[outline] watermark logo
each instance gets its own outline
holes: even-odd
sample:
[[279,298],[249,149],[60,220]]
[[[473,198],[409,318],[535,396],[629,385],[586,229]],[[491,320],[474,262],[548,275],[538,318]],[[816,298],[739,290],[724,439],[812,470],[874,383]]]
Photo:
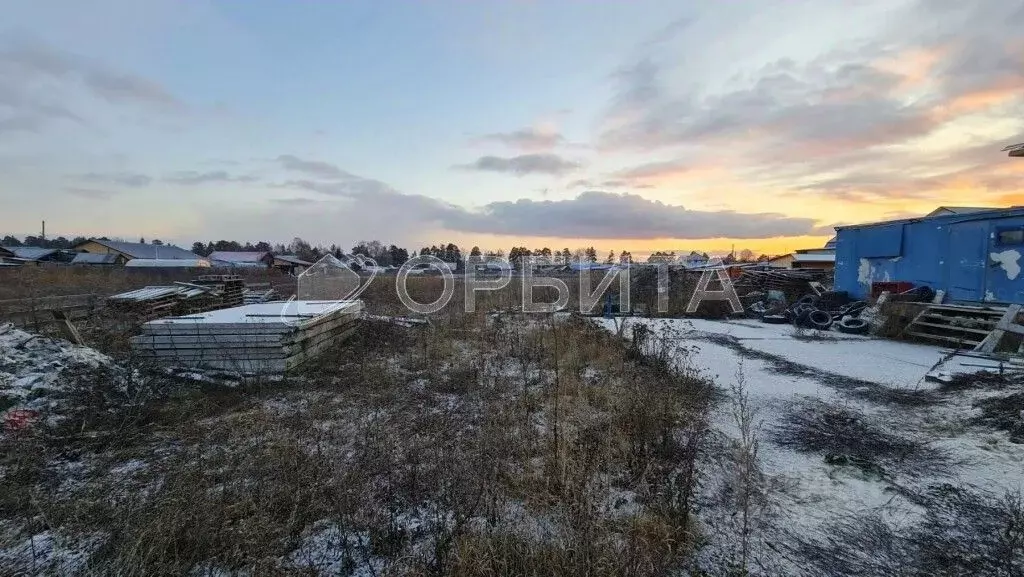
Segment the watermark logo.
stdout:
[[369,287],[380,273],[381,269],[373,258],[362,255],[351,255],[341,259],[328,254],[298,275],[296,293],[283,307],[280,316],[282,321],[290,325],[295,325],[309,319],[347,307]]
[[[583,315],[603,310],[607,313],[632,314],[633,280],[643,278],[649,285],[653,276],[656,300],[654,313],[664,314],[669,311],[672,270],[680,271],[692,278],[698,275],[695,288],[687,300],[686,313],[695,313],[705,301],[725,301],[734,314],[744,310],[722,259],[712,259],[696,267],[658,263],[634,264],[630,263],[602,264],[590,262],[554,263],[548,258],[536,256],[523,257],[514,262],[498,257],[469,257],[459,263],[451,263],[430,255],[420,255],[410,259],[397,270],[394,278],[395,290],[400,302],[411,312],[427,316],[447,308],[462,282],[465,313],[476,312],[479,294],[490,291],[502,291],[518,280],[521,297],[521,311],[525,313],[550,313],[577,308]],[[343,260],[328,254],[299,275],[296,296],[282,309],[281,318],[293,323],[350,305],[351,301],[360,297],[384,270],[371,258],[361,255],[346,256]],[[428,276],[437,281],[413,284],[426,288],[416,294],[410,292],[410,278]],[[571,282],[578,282],[578,302],[572,307]],[[427,303],[426,298],[436,294],[440,287],[440,295]],[[538,293],[543,293],[547,298],[538,299]]]

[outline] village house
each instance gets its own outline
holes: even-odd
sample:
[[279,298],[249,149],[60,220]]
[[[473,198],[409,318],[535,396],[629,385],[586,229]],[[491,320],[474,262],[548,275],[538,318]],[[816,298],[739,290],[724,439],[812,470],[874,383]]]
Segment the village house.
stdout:
[[[75,251],[93,254],[113,254],[122,257],[126,263],[136,260],[156,260],[160,261],[179,260],[189,260],[193,261],[202,260],[200,256],[174,245],[160,244],[150,244],[133,242],[113,241],[101,239],[91,239],[82,242],[72,247]],[[137,264],[131,266],[145,266]]]
[[3,257],[5,261],[12,264],[33,265],[38,265],[43,263],[64,262],[70,260],[70,255],[65,251],[59,249],[55,249],[32,247],[26,247],[4,246],[0,257],[5,253],[12,255]]
[[301,274],[304,270],[313,264],[294,255],[273,255],[273,259],[272,266],[277,269],[287,274],[294,275]]
[[122,266],[128,261],[123,255],[116,253],[108,253],[104,254],[98,253],[89,253],[81,252],[76,254],[71,263],[72,265],[89,266]]
[[794,252],[777,256],[768,260],[767,264],[772,268],[832,270],[835,268],[836,238],[832,237],[822,248],[798,249]]
[[273,266],[275,258],[270,252],[252,251],[216,251],[211,253],[208,257],[214,267],[248,268],[268,268]]
[[0,266],[9,267],[16,266],[20,266],[20,263],[14,262],[15,256],[13,252],[1,246],[0,247]]

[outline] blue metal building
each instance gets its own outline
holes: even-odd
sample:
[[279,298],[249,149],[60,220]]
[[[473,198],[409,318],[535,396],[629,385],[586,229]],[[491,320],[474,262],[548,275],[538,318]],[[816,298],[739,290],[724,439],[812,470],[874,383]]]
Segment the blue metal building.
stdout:
[[835,289],[845,291],[857,298],[867,298],[874,282],[909,282],[916,286],[927,285],[933,289],[946,291],[946,301],[1012,303],[1024,303],[1024,277],[1021,256],[1024,251],[1024,206],[973,212],[966,214],[947,214],[911,219],[837,227]]

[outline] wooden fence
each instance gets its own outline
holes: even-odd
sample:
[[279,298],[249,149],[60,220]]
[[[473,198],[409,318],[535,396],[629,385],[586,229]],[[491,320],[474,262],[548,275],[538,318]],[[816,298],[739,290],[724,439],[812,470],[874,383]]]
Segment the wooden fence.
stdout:
[[39,297],[5,300],[0,300],[0,323],[9,322],[21,328],[27,328],[38,331],[52,324],[67,325],[67,320],[72,322],[88,318],[104,305],[104,299],[95,294],[81,294],[66,296]]

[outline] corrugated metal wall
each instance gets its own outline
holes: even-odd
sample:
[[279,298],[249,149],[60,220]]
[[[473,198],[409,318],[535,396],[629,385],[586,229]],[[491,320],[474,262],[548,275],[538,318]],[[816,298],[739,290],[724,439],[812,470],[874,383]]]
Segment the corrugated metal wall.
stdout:
[[871,283],[904,281],[946,291],[948,300],[1006,302],[1024,303],[1024,276],[1021,272],[1024,241],[1018,243],[1014,235],[1000,232],[1024,230],[1024,214],[1016,210],[985,218],[965,216],[943,217],[868,226],[843,228],[837,231],[835,286],[857,298],[869,297]]

